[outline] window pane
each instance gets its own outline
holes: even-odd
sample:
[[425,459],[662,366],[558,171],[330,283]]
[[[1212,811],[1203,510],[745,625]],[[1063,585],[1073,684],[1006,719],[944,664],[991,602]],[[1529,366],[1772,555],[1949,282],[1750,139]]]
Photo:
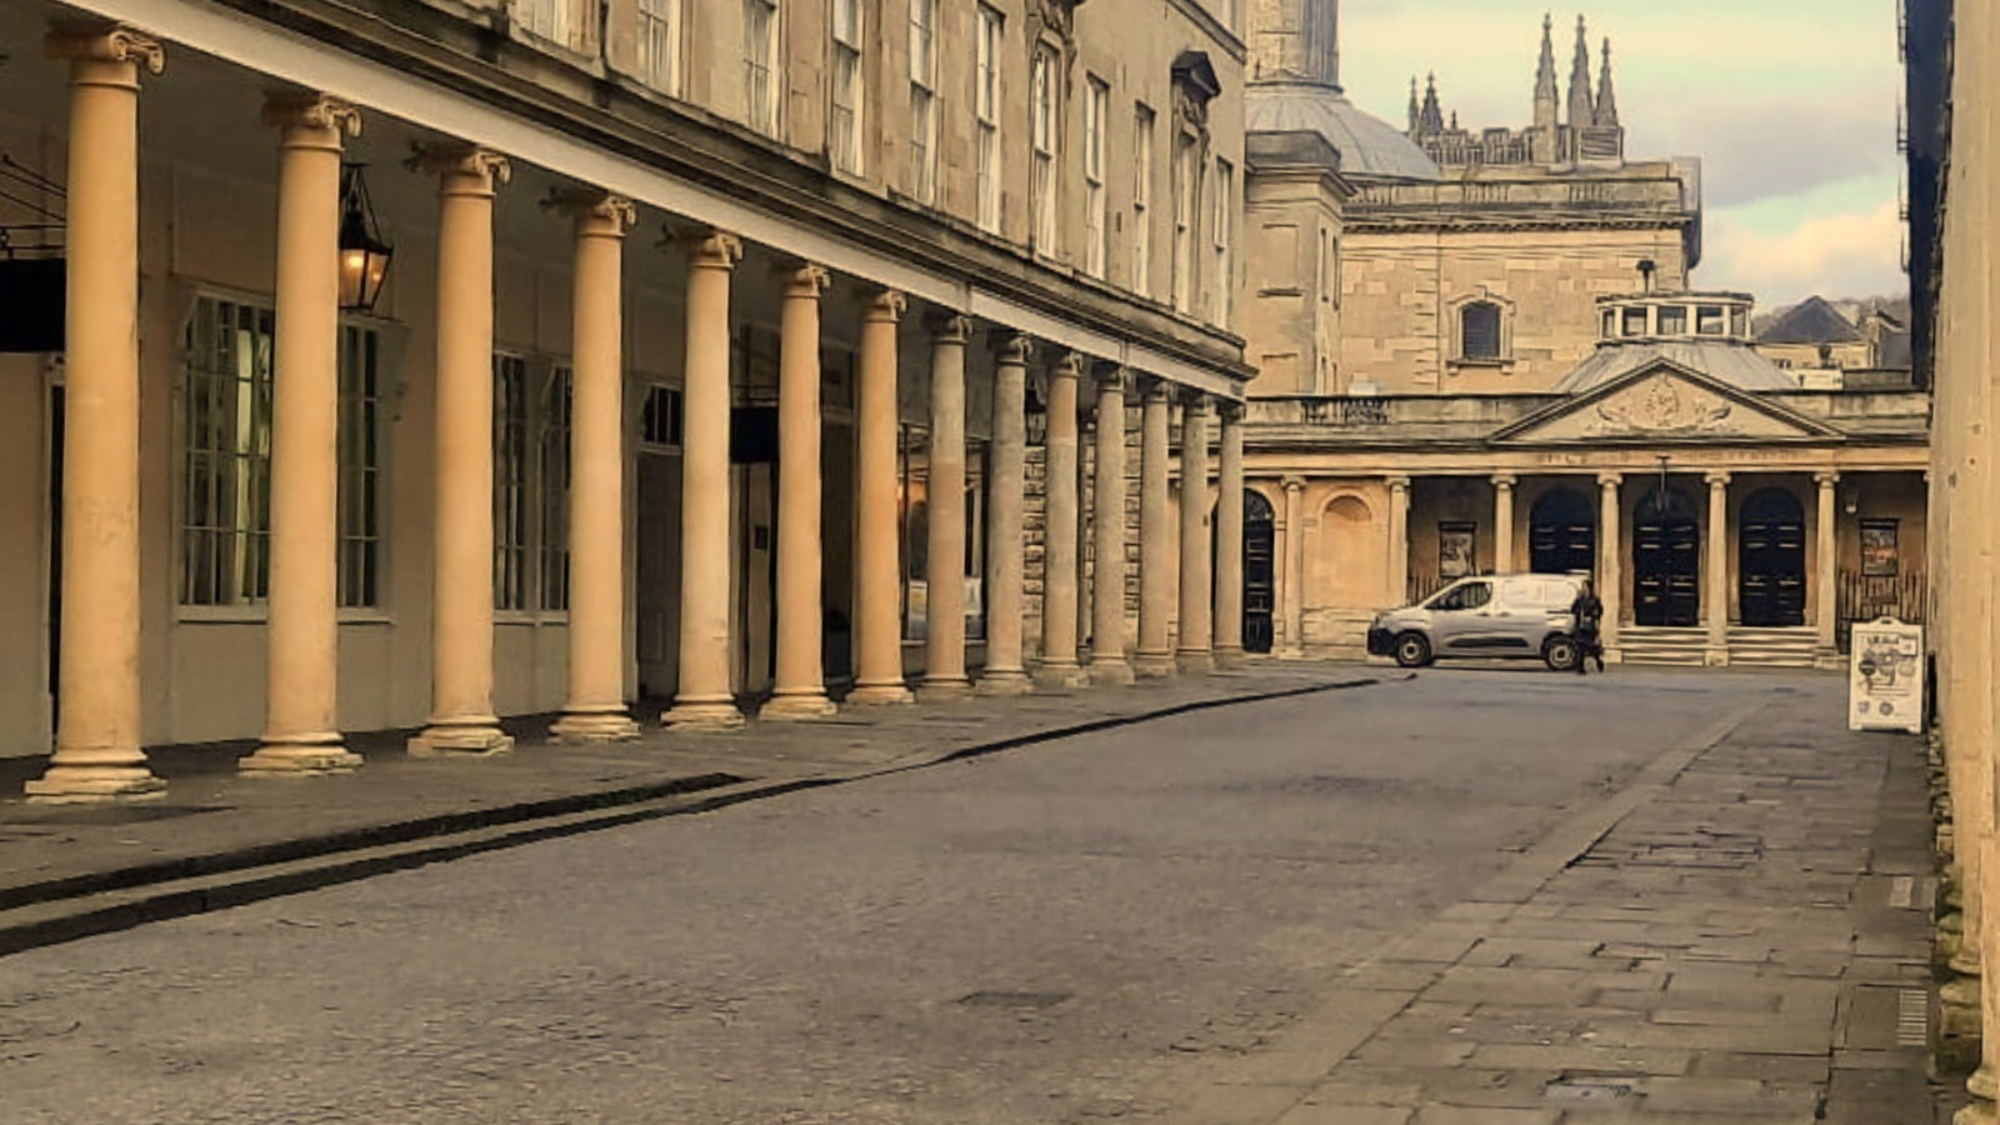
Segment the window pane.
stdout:
[[1469,359],[1501,359],[1501,322],[1499,306],[1486,302],[1476,302],[1465,307],[1461,312],[1463,357]]
[[262,601],[268,595],[268,549],[274,319],[270,309],[205,297],[199,299],[188,327],[186,376],[183,384],[181,558],[180,602],[190,605],[244,605]]

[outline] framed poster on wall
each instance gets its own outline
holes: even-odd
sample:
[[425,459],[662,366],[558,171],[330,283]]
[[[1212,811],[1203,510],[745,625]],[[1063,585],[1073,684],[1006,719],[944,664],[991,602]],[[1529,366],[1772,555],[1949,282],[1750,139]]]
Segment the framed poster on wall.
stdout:
[[1899,572],[1898,529],[1899,521],[1894,519],[1867,519],[1860,522],[1860,535],[1862,574],[1866,577],[1895,577]]
[[1476,573],[1476,524],[1471,522],[1445,522],[1439,524],[1439,576],[1447,582]]

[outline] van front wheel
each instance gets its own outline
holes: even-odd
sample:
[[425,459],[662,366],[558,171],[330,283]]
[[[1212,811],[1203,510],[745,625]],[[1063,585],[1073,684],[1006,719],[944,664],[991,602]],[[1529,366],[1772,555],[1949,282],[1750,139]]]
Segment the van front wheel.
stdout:
[[1581,650],[1573,639],[1566,637],[1556,637],[1548,640],[1543,647],[1543,657],[1550,670],[1561,672],[1573,671],[1577,667],[1581,657]]
[[1394,648],[1394,656],[1399,665],[1406,668],[1416,668],[1426,666],[1431,661],[1431,648],[1426,638],[1417,633],[1405,633],[1397,638]]

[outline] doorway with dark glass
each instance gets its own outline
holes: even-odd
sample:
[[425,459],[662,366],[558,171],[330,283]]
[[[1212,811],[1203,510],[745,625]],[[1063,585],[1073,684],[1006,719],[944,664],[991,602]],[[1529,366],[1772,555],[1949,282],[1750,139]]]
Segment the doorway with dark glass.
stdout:
[[1244,514],[1242,557],[1243,587],[1242,618],[1242,646],[1247,653],[1269,654],[1274,648],[1275,578],[1275,512],[1269,501],[1256,491],[1245,489],[1243,498]]
[[1597,546],[1596,515],[1588,498],[1573,488],[1555,487],[1546,492],[1535,501],[1530,512],[1530,571],[1541,574],[1591,573],[1595,569]]

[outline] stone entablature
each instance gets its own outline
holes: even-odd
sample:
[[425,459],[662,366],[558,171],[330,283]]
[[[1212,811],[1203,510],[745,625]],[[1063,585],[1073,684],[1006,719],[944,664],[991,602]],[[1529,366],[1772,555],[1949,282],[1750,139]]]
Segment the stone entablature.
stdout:
[[1695,222],[1700,216],[1700,202],[1690,178],[1676,161],[1655,161],[1614,170],[1591,170],[1584,173],[1552,173],[1532,168],[1508,168],[1504,173],[1476,172],[1440,183],[1367,183],[1347,205],[1347,219],[1353,229],[1387,228],[1427,222],[1457,228],[1499,223],[1561,226],[1574,223],[1600,225],[1622,218],[1653,224]]

